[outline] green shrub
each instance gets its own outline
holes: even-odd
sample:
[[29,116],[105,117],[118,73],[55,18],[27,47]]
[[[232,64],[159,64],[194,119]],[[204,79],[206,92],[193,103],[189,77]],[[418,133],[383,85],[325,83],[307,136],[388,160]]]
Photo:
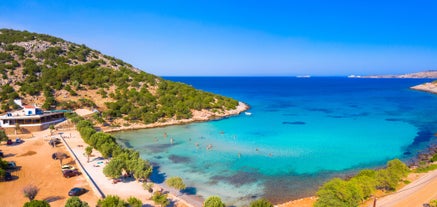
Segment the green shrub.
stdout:
[[70,197],[67,201],[65,205],[65,207],[89,207],[88,203],[84,201],[80,200],[80,198],[76,196],[71,196],[73,197]]
[[46,201],[37,200],[34,200],[27,202],[22,206],[25,207],[50,207],[49,203]]
[[267,200],[262,198],[257,200],[256,200],[250,203],[250,207],[273,207],[273,205]]
[[97,205],[99,207],[127,207],[127,203],[119,197],[115,195],[109,195],[103,199],[99,199]]
[[204,202],[203,206],[206,207],[225,207],[225,205],[222,201],[220,197],[216,196],[210,196],[212,197],[208,197]]

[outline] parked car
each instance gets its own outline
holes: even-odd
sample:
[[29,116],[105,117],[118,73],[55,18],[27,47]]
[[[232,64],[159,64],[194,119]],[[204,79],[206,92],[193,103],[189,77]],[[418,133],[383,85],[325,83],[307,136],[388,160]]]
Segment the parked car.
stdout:
[[79,196],[87,192],[88,191],[84,188],[80,188],[76,187],[74,188],[72,188],[68,193],[69,196]]
[[69,165],[63,165],[61,168],[62,171],[67,170],[74,170],[77,169],[73,166]]
[[62,172],[64,177],[68,178],[73,177],[81,174],[80,173],[77,169],[73,170],[63,170]]
[[11,139],[8,139],[7,141],[7,145],[12,145],[13,143]]
[[13,178],[10,172],[5,172],[4,180],[7,181],[14,179]]
[[9,163],[8,161],[8,165],[7,168],[10,169],[15,169],[17,167],[15,162],[14,161],[10,161]]
[[24,141],[20,138],[16,138],[15,142],[18,143],[22,143]]
[[13,178],[10,172],[5,172],[5,174],[3,178],[0,178],[0,181],[9,181],[13,179]]

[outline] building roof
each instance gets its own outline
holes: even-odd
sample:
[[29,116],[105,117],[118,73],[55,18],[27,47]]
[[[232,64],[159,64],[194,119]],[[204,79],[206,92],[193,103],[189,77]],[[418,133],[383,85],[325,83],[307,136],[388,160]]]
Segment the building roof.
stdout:
[[35,106],[29,105],[24,105],[23,108],[30,109],[37,108]]

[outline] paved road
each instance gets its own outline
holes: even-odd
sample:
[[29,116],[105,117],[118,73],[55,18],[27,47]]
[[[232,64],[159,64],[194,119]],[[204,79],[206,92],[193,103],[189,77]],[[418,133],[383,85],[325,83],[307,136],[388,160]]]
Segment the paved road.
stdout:
[[430,172],[409,184],[404,187],[400,190],[393,194],[380,199],[377,202],[377,207],[422,207],[424,203],[428,203],[430,200],[437,199],[437,170]]

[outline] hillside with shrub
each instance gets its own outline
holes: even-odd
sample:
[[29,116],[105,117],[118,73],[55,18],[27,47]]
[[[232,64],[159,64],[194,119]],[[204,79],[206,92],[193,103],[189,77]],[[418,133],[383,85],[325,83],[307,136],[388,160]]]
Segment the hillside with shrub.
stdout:
[[0,113],[19,107],[12,103],[14,99],[21,98],[26,104],[36,104],[46,110],[55,109],[74,109],[86,107],[102,111],[101,116],[98,120],[111,122],[117,120],[121,123],[139,123],[144,124],[191,118],[196,111],[207,112],[209,117],[219,115],[238,106],[238,101],[222,96],[198,90],[188,85],[182,83],[169,81],[151,74],[146,73],[119,59],[105,55],[84,45],[75,44],[49,35],[6,29],[0,29]]

